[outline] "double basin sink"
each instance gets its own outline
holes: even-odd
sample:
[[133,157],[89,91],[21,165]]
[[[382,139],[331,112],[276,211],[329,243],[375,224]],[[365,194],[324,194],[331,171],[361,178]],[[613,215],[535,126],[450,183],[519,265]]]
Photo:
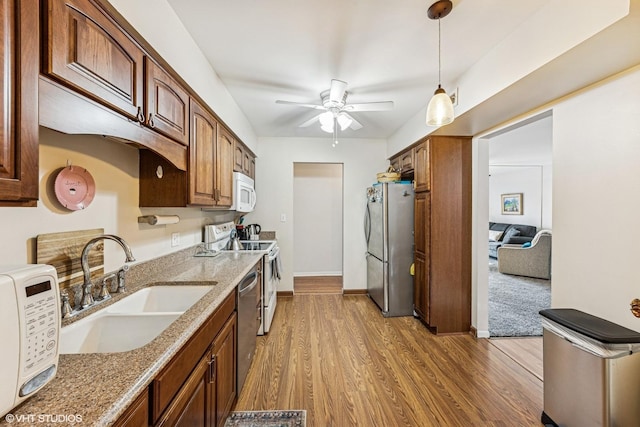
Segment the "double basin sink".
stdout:
[[141,347],[147,344],[164,331],[168,326],[212,289],[214,286],[177,286],[155,286],[144,288],[129,295],[119,301],[69,325],[62,328],[60,338],[60,354],[125,352]]

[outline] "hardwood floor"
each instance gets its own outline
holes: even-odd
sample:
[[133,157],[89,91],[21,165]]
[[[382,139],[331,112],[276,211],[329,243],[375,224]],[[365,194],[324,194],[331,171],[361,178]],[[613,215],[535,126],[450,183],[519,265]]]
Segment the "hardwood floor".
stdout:
[[294,277],[294,294],[342,294],[343,290],[342,276],[307,276],[303,277]]
[[542,337],[528,337],[524,338],[492,338],[488,341],[506,354],[512,359],[541,380],[543,380],[543,341]]
[[267,336],[259,337],[256,355],[234,410],[306,409],[308,427],[336,426],[540,426],[543,396],[542,381],[518,364],[487,340],[475,340],[471,335],[433,336],[413,317],[383,318],[377,308],[366,296],[318,295],[297,295],[289,298],[280,298],[272,329]]

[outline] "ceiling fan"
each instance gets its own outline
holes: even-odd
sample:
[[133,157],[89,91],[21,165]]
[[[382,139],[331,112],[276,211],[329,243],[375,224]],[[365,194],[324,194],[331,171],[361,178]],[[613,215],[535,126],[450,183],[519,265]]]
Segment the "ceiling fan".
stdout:
[[355,112],[374,111],[387,111],[393,109],[394,105],[392,101],[351,104],[347,103],[348,92],[347,91],[347,83],[336,79],[332,79],[330,89],[325,91],[320,94],[322,104],[311,104],[280,100],[275,101],[280,104],[294,105],[306,108],[310,108],[324,111],[299,125],[299,127],[307,127],[318,121],[320,122],[322,131],[331,133],[337,130],[337,125],[343,131],[349,128],[356,130],[363,128],[362,124],[352,117],[349,113]]

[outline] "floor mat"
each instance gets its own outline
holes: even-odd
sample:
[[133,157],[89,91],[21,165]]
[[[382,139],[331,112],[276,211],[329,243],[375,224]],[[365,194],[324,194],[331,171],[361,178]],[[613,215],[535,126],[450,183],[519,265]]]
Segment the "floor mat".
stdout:
[[306,410],[277,410],[275,411],[237,411],[230,414],[225,424],[225,427],[306,427]]

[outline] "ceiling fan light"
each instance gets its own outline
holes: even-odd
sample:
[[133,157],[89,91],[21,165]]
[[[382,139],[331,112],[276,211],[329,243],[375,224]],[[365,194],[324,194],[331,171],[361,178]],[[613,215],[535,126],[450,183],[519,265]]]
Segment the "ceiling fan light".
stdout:
[[321,130],[328,133],[333,133],[334,130],[333,123],[330,123],[326,125],[321,125]]
[[426,124],[429,126],[442,126],[453,122],[454,118],[454,112],[452,100],[439,85],[433,96],[429,102],[426,115]]
[[334,118],[333,114],[331,111],[327,111],[319,115],[319,121],[323,127],[331,128],[332,129],[333,128],[333,124]]
[[343,131],[347,129],[352,123],[353,121],[350,117],[343,113],[340,113],[337,118],[337,121],[340,126],[340,129]]

